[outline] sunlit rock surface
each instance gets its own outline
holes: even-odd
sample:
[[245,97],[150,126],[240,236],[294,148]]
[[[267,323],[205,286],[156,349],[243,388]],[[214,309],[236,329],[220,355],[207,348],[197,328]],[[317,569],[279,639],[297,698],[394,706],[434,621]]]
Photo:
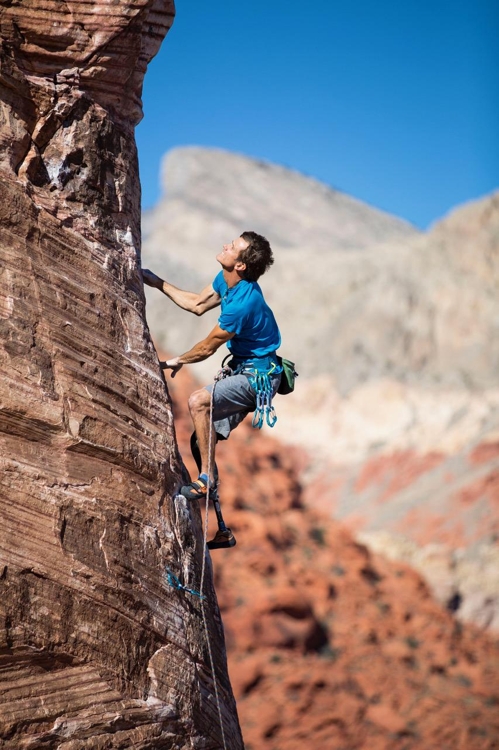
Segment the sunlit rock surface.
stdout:
[[[198,511],[172,500],[183,472],[176,445],[169,397],[144,318],[144,301],[140,270],[140,190],[133,128],[140,118],[142,75],[173,20],[174,2],[48,2],[5,3],[0,10],[2,42],[0,61],[0,310],[2,386],[0,392],[0,746],[7,748],[221,748],[221,731],[199,600],[167,585],[166,566],[193,590],[200,587],[202,536]],[[223,634],[208,564],[206,575],[206,611],[226,742],[231,749],[243,747],[227,672]]]

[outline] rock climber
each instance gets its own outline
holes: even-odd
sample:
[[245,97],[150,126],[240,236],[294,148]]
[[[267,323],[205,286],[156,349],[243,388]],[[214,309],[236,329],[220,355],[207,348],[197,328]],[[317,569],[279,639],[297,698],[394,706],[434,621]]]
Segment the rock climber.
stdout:
[[[193,392],[189,399],[189,409],[195,432],[191,444],[200,469],[198,478],[188,485],[181,488],[180,493],[190,501],[206,497],[207,488],[216,486],[215,444],[218,439],[227,439],[231,431],[254,409],[256,414],[262,402],[262,380],[267,409],[279,386],[282,369],[275,353],[281,342],[279,328],[257,281],[274,263],[272,250],[266,238],[252,231],[245,231],[230,243],[223,245],[223,249],[216,257],[222,268],[212,283],[198,294],[178,289],[149,270],[142,270],[144,283],[158,289],[182,309],[200,316],[211,309],[221,305],[221,312],[217,324],[207,336],[184,354],[160,363],[163,369],[170,369],[173,378],[183,365],[203,361],[212,355],[225,343],[232,357],[228,364],[230,375],[216,383],[213,398],[213,426],[210,445],[210,405],[214,385],[208,385]],[[263,412],[257,425],[261,427]]]

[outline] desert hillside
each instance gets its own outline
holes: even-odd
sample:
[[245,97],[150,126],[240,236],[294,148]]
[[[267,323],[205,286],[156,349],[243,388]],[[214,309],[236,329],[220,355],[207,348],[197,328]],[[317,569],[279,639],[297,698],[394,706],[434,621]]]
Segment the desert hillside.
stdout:
[[[163,159],[163,198],[144,220],[143,263],[183,288],[199,289],[219,271],[214,257],[222,243],[250,227],[269,235],[277,261],[262,283],[283,331],[282,352],[297,362],[300,375],[294,396],[275,399],[279,419],[272,435],[309,453],[301,475],[308,503],[341,520],[371,548],[414,565],[423,573],[441,603],[454,602],[456,616],[495,629],[499,628],[498,520],[499,426],[499,302],[499,193],[457,208],[424,233],[402,221],[291,170],[218,150],[182,147]],[[154,289],[147,300],[147,315],[155,341],[173,353],[184,351],[215,324],[217,311],[200,320],[181,311]],[[193,367],[196,376],[210,382],[221,357]]]
[[[314,745],[321,750],[473,750],[493,750],[499,744],[499,642],[477,627],[456,621],[451,607],[439,605],[420,576],[405,563],[388,560],[357,543],[346,527],[308,506],[299,476],[304,454],[298,449],[289,450],[270,437],[256,433],[246,422],[218,450],[223,511],[237,538],[236,548],[211,553],[226,636],[230,671],[247,750],[296,750]],[[187,395],[196,386],[184,369],[173,381],[169,379],[180,451],[191,469],[195,470],[189,454],[190,421],[186,407]]]
[[[183,148],[172,151],[163,159],[163,198],[144,220],[143,263],[178,285],[198,289],[210,282],[219,269],[214,258],[221,245],[249,227],[268,236],[275,251],[276,264],[261,282],[279,320],[283,334],[283,349],[299,363],[304,378],[328,374],[343,395],[362,383],[385,377],[422,385],[483,388],[495,384],[499,360],[498,325],[497,321],[499,198],[496,194],[461,208],[426,233],[301,174],[275,165],[218,150]],[[170,351],[179,351],[217,318],[215,312],[208,321],[190,321],[149,294],[149,320],[155,340]]]

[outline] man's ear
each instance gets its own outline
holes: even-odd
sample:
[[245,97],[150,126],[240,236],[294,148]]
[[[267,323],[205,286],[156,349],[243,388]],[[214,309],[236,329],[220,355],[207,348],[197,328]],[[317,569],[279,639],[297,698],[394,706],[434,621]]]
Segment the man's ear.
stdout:
[[236,263],[234,267],[235,270],[239,272],[244,272],[242,271],[246,270],[246,265],[244,262],[240,261],[236,261]]

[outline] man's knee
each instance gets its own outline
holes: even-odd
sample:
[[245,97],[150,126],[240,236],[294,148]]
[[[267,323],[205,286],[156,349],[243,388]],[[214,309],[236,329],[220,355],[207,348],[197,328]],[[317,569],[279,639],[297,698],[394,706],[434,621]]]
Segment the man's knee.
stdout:
[[210,406],[210,394],[204,387],[192,393],[189,398],[188,404],[190,412],[195,412],[206,411]]

